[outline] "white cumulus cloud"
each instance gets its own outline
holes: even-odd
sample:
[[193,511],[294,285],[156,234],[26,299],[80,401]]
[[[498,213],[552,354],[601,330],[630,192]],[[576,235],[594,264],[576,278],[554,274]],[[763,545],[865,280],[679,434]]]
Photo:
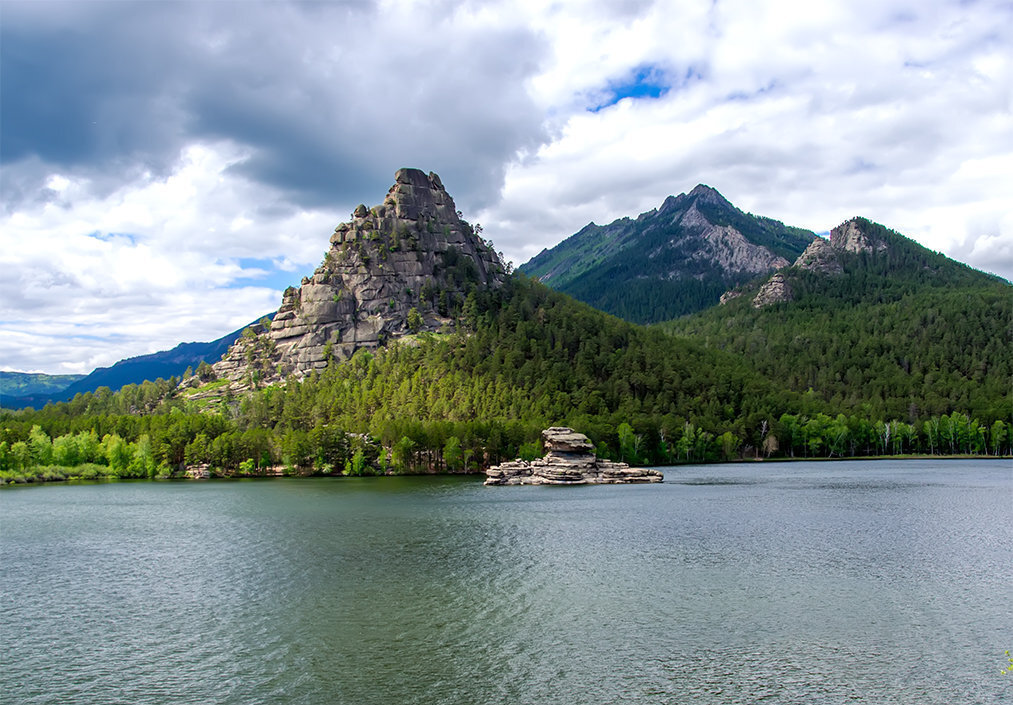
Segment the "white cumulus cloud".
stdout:
[[855,215],[866,216],[979,268],[1013,278],[1013,6],[1004,0],[830,0],[818,3],[734,0],[424,2],[248,2],[238,14],[233,3],[7,2],[0,31],[0,368],[75,373],[185,341],[214,339],[277,307],[283,287],[310,273],[322,258],[331,231],[357,203],[378,204],[402,165],[437,171],[465,214],[517,265],[593,221],[603,223],[654,208],[667,196],[706,182],[745,210],[822,232]]

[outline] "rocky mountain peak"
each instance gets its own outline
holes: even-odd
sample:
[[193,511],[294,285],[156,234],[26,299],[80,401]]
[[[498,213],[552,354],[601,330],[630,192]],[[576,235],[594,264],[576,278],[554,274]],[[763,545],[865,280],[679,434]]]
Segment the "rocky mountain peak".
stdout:
[[874,234],[873,223],[863,218],[853,218],[831,230],[830,237],[830,244],[836,249],[844,252],[857,253],[865,252],[874,254],[888,249],[888,243]]
[[795,262],[794,266],[804,269],[829,274],[840,274],[843,270],[837,251],[831,243],[821,237],[817,237]]
[[269,328],[242,337],[215,367],[217,373],[242,387],[261,382],[274,382],[292,375],[298,378],[327,366],[329,361],[347,359],[358,349],[373,349],[388,341],[413,333],[438,330],[452,323],[472,288],[498,288],[507,277],[501,258],[461,216],[438,175],[406,167],[395,172],[395,182],[380,205],[367,208],[363,203],[356,207],[349,221],[339,224],[330,239],[331,246],[313,276],[304,278],[301,286],[288,288]]
[[773,275],[760,289],[754,298],[752,302],[753,307],[759,309],[773,304],[792,301],[794,297],[791,287],[782,273],[778,272]]
[[724,206],[730,208],[735,208],[726,198],[715,189],[705,184],[699,184],[689,192],[688,197],[695,200],[716,205]]
[[635,322],[654,322],[676,317],[716,303],[722,291],[788,265],[807,247],[815,234],[738,210],[713,188],[700,183],[687,193],[666,197],[659,207],[632,218],[621,218],[603,226],[592,223],[550,250],[544,250],[519,270],[596,307]]

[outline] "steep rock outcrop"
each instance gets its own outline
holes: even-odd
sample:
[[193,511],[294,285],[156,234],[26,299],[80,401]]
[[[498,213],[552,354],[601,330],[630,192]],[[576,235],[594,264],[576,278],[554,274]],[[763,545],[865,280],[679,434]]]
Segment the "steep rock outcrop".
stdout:
[[777,303],[787,302],[793,300],[793,292],[783,273],[776,273],[762,286],[752,302],[753,308],[760,308]]
[[598,459],[595,455],[589,438],[566,427],[552,427],[542,432],[543,447],[549,452],[542,458],[530,462],[518,459],[486,469],[486,485],[548,485],[649,483],[662,481],[663,475],[659,471],[643,468],[632,468],[627,464]]
[[719,304],[723,305],[741,296],[743,292],[740,288],[736,288],[727,291],[720,296],[719,300]]
[[[816,272],[828,276],[841,275],[844,271],[841,255],[854,254],[867,254],[876,255],[889,249],[889,244],[879,233],[874,224],[861,217],[851,219],[831,230],[829,241],[817,237],[796,260],[793,266],[799,269]],[[783,273],[777,272],[765,283],[753,300],[753,308],[761,308],[768,305],[793,300],[794,296],[789,282]],[[734,297],[731,292],[726,292],[721,301],[722,304]]]
[[[693,259],[709,262],[720,268],[726,276],[732,277],[761,274],[787,266],[790,262],[763,246],[750,243],[742,233],[730,226],[713,224],[702,214],[694,200],[687,210],[680,214],[677,223],[695,234],[701,239],[698,248],[689,256]],[[716,199],[700,195],[712,193],[723,203],[728,203],[721,195],[707,187],[698,186],[690,195],[695,195],[705,203],[717,203]],[[674,245],[676,241],[671,241],[668,245]]]
[[496,253],[461,216],[437,174],[407,168],[396,171],[394,184],[381,204],[370,209],[360,203],[350,221],[338,224],[323,262],[299,287],[286,289],[281,306],[269,328],[244,335],[214,367],[216,374],[242,388],[259,382],[274,382],[292,375],[298,378],[325,367],[330,360],[346,360],[359,348],[373,349],[387,341],[420,331],[435,331],[452,322],[454,312],[460,309],[468,292],[475,287],[496,288],[505,281],[505,268]]
[[874,234],[871,222],[863,218],[853,218],[830,231],[830,244],[835,250],[851,253],[869,253],[874,254],[886,250],[889,246],[887,242]]
[[836,249],[827,240],[817,237],[794,263],[795,267],[828,275],[842,274],[843,268]]

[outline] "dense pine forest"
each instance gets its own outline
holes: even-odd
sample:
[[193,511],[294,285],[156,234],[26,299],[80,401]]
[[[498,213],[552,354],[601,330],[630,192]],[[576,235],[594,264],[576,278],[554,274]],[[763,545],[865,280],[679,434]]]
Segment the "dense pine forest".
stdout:
[[[803,325],[812,340],[841,340],[838,348],[797,341],[785,311],[770,310],[770,320],[749,329],[731,307],[698,324],[705,345],[661,329],[639,327],[602,313],[517,274],[499,291],[472,290],[453,325],[441,333],[410,336],[371,353],[364,350],[305,379],[233,396],[203,368],[204,384],[196,388],[171,379],[78,395],[70,402],[0,415],[0,478],[8,482],[71,477],[179,477],[185,467],[206,467],[211,474],[356,474],[474,472],[505,459],[540,455],[538,432],[549,425],[569,425],[589,435],[601,456],[645,465],[775,457],[838,457],[918,453],[1010,455],[1009,353],[999,341],[968,339],[963,329],[952,329],[952,315],[972,322],[1002,315],[1009,291],[998,286],[988,307],[959,308],[960,290],[932,292],[928,311],[902,329],[857,326],[865,311],[857,300],[842,324],[834,317],[822,334],[811,309]],[[909,360],[884,359],[877,351],[889,334],[912,342]],[[920,358],[916,331],[925,329],[927,315],[951,322],[932,333],[931,359]],[[738,346],[770,349],[770,365],[714,348]],[[903,287],[878,305],[905,307]],[[707,326],[727,327],[729,334],[718,346]],[[778,344],[793,352],[776,368]],[[867,348],[842,332],[853,325]]]
[[1009,421],[1013,408],[1013,351],[1009,348],[1013,322],[1013,289],[1008,282],[957,263],[879,225],[863,221],[869,233],[889,247],[881,253],[840,253],[843,271],[835,276],[793,267],[783,272],[794,293],[794,301],[757,309],[750,304],[756,285],[728,303],[663,325],[673,334],[692,338],[709,347],[740,355],[762,374],[792,390],[813,393],[837,410],[878,419],[903,419],[912,423],[958,410],[980,419]]

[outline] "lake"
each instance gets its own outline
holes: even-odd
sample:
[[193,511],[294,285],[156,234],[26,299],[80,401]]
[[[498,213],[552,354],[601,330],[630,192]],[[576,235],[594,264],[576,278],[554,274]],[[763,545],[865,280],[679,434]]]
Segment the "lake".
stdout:
[[639,486],[483,487],[479,478],[445,477],[108,483],[13,488],[0,492],[0,703],[303,703],[307,704],[660,703],[996,703],[1013,701],[1013,675],[1001,675],[1005,650],[1013,647],[1013,464],[1006,460],[905,460],[666,467],[664,484]]

